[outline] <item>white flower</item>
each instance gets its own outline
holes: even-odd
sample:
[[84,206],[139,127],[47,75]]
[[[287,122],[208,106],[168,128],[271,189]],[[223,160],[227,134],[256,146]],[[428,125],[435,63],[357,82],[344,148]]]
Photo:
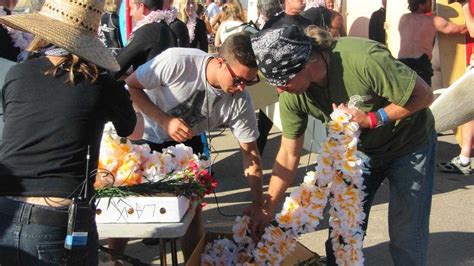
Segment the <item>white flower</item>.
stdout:
[[304,178],[304,181],[303,182],[307,184],[312,185],[314,186],[316,182],[316,172],[314,171],[310,171],[308,172],[307,172]]
[[333,121],[344,123],[348,123],[350,121],[351,117],[351,115],[346,113],[340,109],[338,108],[332,112],[330,116]]

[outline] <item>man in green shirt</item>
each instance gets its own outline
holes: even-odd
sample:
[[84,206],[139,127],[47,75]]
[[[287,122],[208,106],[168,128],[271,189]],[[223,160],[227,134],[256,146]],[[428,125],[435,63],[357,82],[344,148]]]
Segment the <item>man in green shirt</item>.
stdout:
[[[326,31],[310,26],[305,33],[296,27],[281,27],[262,31],[251,39],[259,68],[269,83],[277,87],[279,93],[280,111],[283,129],[281,144],[273,170],[266,202],[258,219],[254,219],[252,226],[253,233],[258,236],[265,225],[274,218],[277,205],[294,178],[301,154],[308,117],[310,115],[327,123],[333,108],[338,107],[351,115],[353,121],[360,125],[361,133],[358,147],[359,155],[363,162],[364,192],[368,194],[364,200],[364,210],[367,216],[362,230],[366,230],[369,213],[375,193],[385,178],[390,180],[389,232],[391,240],[390,249],[395,265],[425,265],[429,231],[429,220],[434,172],[434,161],[436,146],[433,116],[427,107],[433,102],[433,95],[429,86],[410,69],[392,57],[384,45],[369,40],[354,38],[341,38],[336,41]],[[326,241],[326,251],[329,265],[335,264],[331,241]]]

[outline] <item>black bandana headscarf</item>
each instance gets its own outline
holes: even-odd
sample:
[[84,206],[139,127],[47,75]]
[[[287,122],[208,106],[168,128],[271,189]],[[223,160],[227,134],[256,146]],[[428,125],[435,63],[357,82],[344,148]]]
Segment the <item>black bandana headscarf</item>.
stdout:
[[256,56],[256,60],[259,68],[268,83],[274,86],[285,86],[296,74],[302,70],[309,59],[312,51],[312,41],[301,29],[296,26],[289,26],[285,25],[280,27],[272,28],[262,31],[252,37],[252,47]]

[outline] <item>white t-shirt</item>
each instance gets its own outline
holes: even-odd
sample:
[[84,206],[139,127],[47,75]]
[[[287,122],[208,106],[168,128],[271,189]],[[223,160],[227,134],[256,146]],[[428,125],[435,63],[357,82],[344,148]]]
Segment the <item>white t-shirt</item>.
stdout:
[[221,10],[218,5],[214,2],[213,2],[209,4],[209,5],[206,9],[206,15],[208,16],[209,20],[209,22],[212,22],[214,17],[221,12]]
[[[137,80],[141,83],[152,102],[164,112],[172,116],[179,117],[191,126],[195,135],[222,125],[227,125],[240,143],[248,143],[256,140],[259,135],[252,101],[248,91],[232,95],[212,86],[206,79],[206,68],[211,56],[199,49],[183,48],[170,48],[138,68],[135,73]],[[157,123],[145,115],[145,128],[144,139],[155,143],[162,143],[171,139]]]
[[245,22],[240,21],[226,20],[220,25],[221,29],[220,34],[220,39],[221,43],[225,43],[223,42],[231,35],[235,33],[241,32],[244,28],[244,26],[240,26]]

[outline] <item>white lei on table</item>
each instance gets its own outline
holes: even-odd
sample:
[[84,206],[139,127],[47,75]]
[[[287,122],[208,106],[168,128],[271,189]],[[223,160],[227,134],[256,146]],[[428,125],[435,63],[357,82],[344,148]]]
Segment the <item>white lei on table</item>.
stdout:
[[337,265],[363,265],[364,259],[362,252],[363,232],[361,227],[366,216],[363,210],[363,200],[365,196],[361,169],[362,161],[356,156],[359,133],[359,124],[350,121],[350,116],[337,108],[331,115],[331,120],[328,127],[328,138],[324,142],[317,158],[315,170],[307,173],[302,184],[293,191],[286,199],[281,212],[276,217],[279,226],[267,226],[260,242],[255,244],[249,236],[250,232],[249,228],[250,218],[246,216],[237,218],[233,230],[233,237],[235,242],[226,239],[216,240],[207,244],[201,259],[201,265],[244,265],[254,259],[257,265],[280,265],[284,258],[294,251],[298,236],[305,233],[313,232],[323,218],[323,211],[329,200],[331,207],[330,211],[331,241]]
[[176,19],[178,11],[176,8],[172,7],[171,9],[167,10],[164,11],[160,10],[153,11],[140,21],[137,24],[132,31],[132,33],[134,32],[145,25],[155,22],[160,22],[164,20],[167,25],[168,23],[168,25]]
[[197,14],[193,13],[186,24],[188,29],[190,40],[190,44],[195,38],[195,33],[196,23]]
[[[33,38],[33,35],[29,33],[14,29],[5,25],[2,26],[7,30],[7,31],[10,36],[15,47],[19,48],[21,53],[26,50]],[[7,14],[3,6],[0,6],[0,16],[6,16]],[[19,58],[21,55],[20,53]]]

